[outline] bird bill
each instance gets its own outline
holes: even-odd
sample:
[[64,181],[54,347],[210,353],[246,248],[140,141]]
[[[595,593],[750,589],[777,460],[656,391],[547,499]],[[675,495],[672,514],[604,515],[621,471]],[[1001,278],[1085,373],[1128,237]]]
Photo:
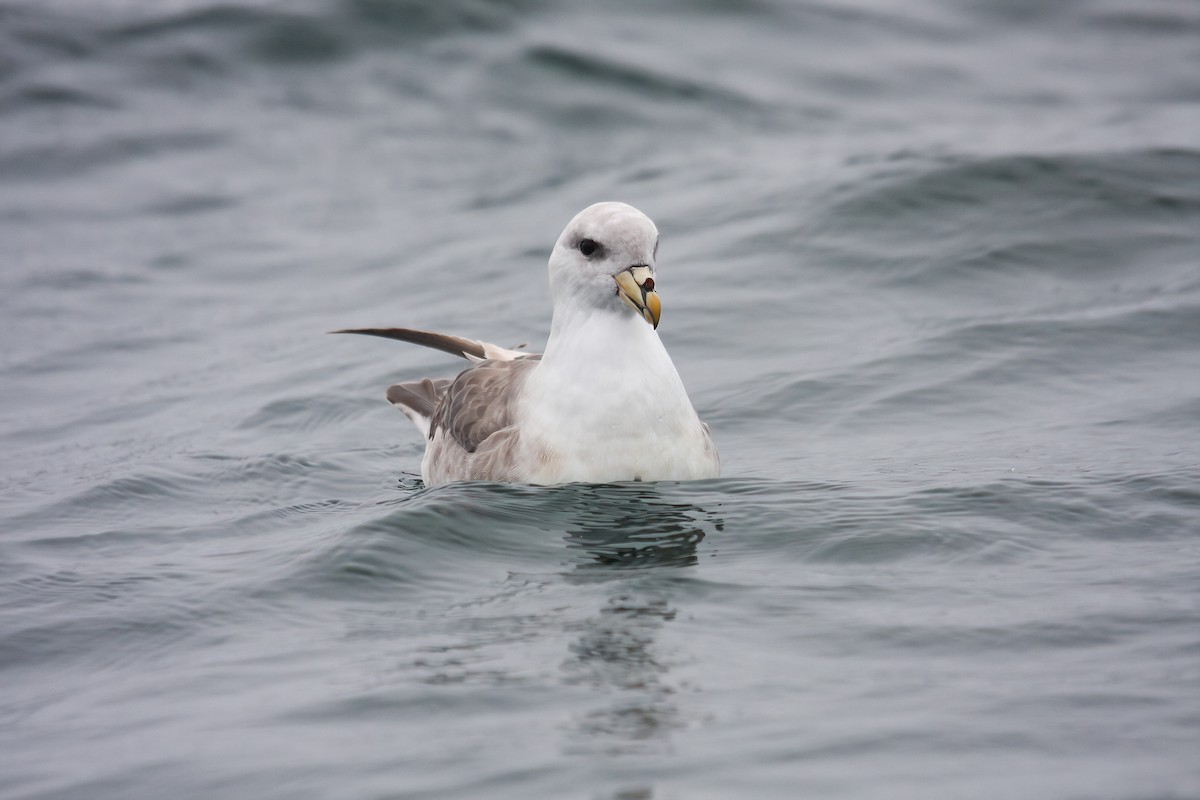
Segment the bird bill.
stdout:
[[661,303],[658,293],[653,289],[654,285],[652,278],[653,272],[648,266],[634,266],[618,272],[613,276],[618,288],[618,292],[622,299],[656,329],[661,316]]

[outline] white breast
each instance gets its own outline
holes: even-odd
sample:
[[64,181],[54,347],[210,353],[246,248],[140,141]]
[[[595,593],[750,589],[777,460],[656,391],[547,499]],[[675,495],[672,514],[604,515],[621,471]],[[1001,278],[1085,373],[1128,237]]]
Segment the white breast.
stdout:
[[693,408],[675,368],[656,333],[639,317],[595,312],[564,331],[555,331],[542,362],[527,381],[520,408],[521,447],[532,469],[526,480],[535,483],[683,480],[715,477],[720,471],[715,449]]

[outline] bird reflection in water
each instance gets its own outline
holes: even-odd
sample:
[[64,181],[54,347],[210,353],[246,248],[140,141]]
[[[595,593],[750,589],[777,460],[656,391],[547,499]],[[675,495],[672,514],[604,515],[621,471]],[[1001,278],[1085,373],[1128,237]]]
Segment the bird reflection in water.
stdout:
[[678,579],[698,563],[697,548],[708,532],[724,528],[720,518],[691,504],[668,501],[656,485],[622,484],[618,485],[562,487],[573,494],[571,522],[564,537],[572,560],[568,579],[583,584],[603,583],[609,595],[597,614],[574,625],[578,633],[562,666],[568,681],[605,690],[602,705],[583,712],[569,727],[567,749],[575,752],[640,753],[668,750],[670,733],[694,717],[679,706],[679,687],[669,684],[671,658],[656,642],[663,627],[677,616],[671,596],[679,587]]
[[591,571],[612,571],[694,566],[697,562],[697,547],[705,537],[705,528],[721,531],[724,523],[713,514],[691,504],[665,501],[657,487],[651,484],[611,484],[607,485],[574,485],[563,487],[563,491],[571,491],[572,516],[564,539],[575,556],[573,560],[577,577],[583,577]]

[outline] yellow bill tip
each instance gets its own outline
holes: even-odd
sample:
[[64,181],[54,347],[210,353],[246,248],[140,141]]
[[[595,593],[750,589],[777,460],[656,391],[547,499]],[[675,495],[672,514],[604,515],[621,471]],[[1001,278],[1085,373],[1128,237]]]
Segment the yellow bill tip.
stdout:
[[655,289],[650,267],[638,266],[621,271],[613,276],[618,288],[618,293],[622,300],[656,329],[661,317],[661,301]]

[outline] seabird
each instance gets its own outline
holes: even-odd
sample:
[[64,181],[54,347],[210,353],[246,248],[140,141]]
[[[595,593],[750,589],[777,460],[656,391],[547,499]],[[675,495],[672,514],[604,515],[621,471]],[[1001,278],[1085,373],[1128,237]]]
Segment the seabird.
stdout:
[[585,208],[571,220],[554,246],[549,261],[549,279],[553,303],[552,329],[542,356],[450,335],[400,328],[371,328],[334,331],[392,338],[438,349],[467,359],[473,365],[453,379],[429,379],[390,386],[386,398],[412,420],[427,439],[421,474],[427,486],[471,480],[542,484],[685,480],[717,477],[720,461],[707,425],[699,420],[678,374],[657,333],[661,304],[654,277],[659,233],[654,223],[634,206],[609,201]]

